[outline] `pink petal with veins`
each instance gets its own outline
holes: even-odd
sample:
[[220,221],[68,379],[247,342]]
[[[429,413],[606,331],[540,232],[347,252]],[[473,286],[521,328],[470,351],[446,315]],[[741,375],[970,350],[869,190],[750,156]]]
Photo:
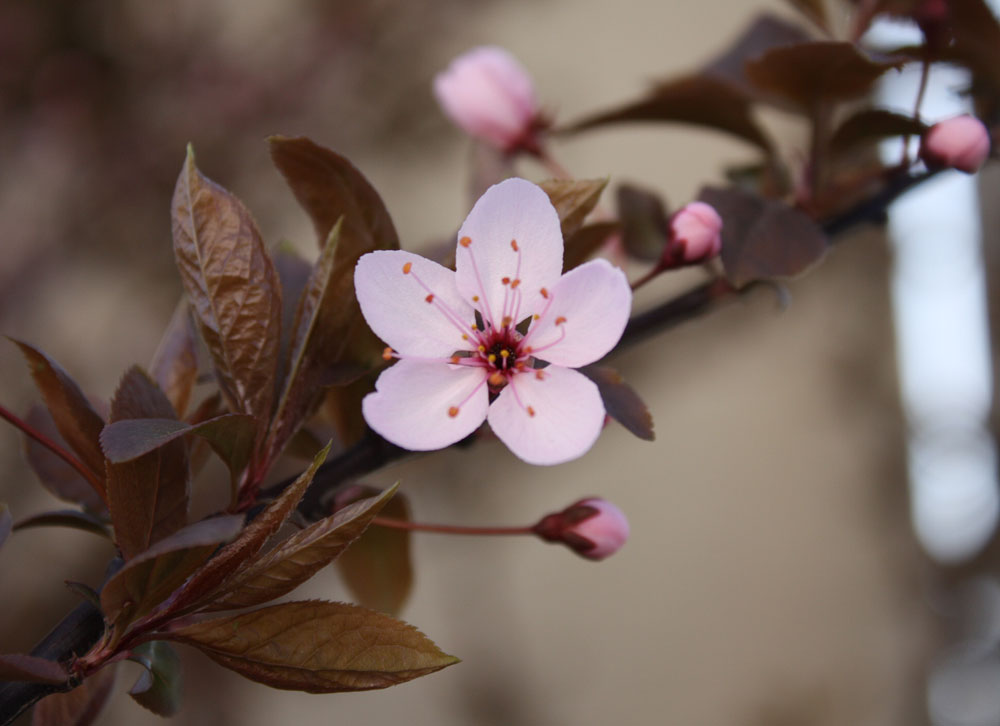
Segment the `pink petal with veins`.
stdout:
[[[436,263],[412,253],[400,251],[378,251],[361,256],[355,269],[355,289],[365,320],[377,336],[398,352],[412,356],[445,357],[468,345],[462,338],[474,320],[474,310],[460,296],[455,285],[455,273]],[[427,295],[434,295],[429,303]]]
[[562,277],[549,291],[551,303],[545,315],[536,323],[537,329],[532,329],[526,341],[531,346],[536,357],[554,364],[574,368],[589,364],[603,357],[617,344],[626,326],[631,309],[632,293],[627,279],[622,271],[605,260],[601,259],[588,262],[575,268]]
[[596,385],[577,371],[553,365],[541,370],[528,372],[517,376],[507,385],[489,408],[488,421],[495,434],[520,458],[530,464],[543,465],[555,465],[580,457],[590,449],[601,432],[605,415],[605,410]]
[[385,439],[406,449],[422,451],[444,448],[466,437],[478,428],[485,420],[489,403],[484,369],[403,359],[381,373],[376,383],[376,391],[366,396],[362,403],[363,414],[368,424]]
[[562,270],[563,244],[559,218],[546,193],[538,186],[522,179],[512,178],[490,187],[476,203],[460,229],[456,260],[456,284],[463,297],[481,310],[486,318],[501,327],[505,306],[510,315],[521,319],[541,310],[545,301],[540,290],[553,286],[559,278]]

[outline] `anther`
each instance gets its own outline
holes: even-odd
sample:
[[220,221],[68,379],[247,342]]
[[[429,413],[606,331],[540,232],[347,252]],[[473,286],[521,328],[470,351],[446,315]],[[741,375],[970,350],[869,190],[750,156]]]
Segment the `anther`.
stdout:
[[425,301],[428,303],[432,303],[434,298],[434,294],[429,294],[425,297]]
[[529,354],[533,352],[533,348],[530,346],[525,346],[524,351],[525,354]]
[[453,406],[448,409],[448,415],[453,418],[457,416],[459,412],[459,408],[454,406]]
[[477,331],[479,330],[477,325],[474,323],[470,325],[472,331]]
[[532,406],[527,406],[526,410],[529,415],[529,416],[534,417],[535,415],[535,411]]
[[548,299],[549,295],[548,290],[544,287],[540,289],[540,294],[541,294],[543,298]]
[[507,349],[502,349],[500,352],[501,357],[505,359],[509,357],[510,353]]
[[540,380],[544,380],[545,376],[544,371],[542,370],[536,370],[535,375],[536,379],[542,381]]
[[455,355],[451,357],[451,363],[456,365],[459,364],[460,360],[460,356],[456,355]]
[[477,350],[481,353],[485,352],[487,350],[486,349],[485,345],[480,344],[477,348]]
[[511,287],[512,289],[518,287],[522,280],[518,279],[514,279],[511,283]]
[[512,318],[510,316],[506,316],[502,319],[501,326],[502,327],[506,327],[510,326],[512,322]]
[[468,248],[472,242],[471,238],[467,236],[463,236],[459,241],[462,246]]
[[504,277],[500,280],[503,285],[509,285],[511,281],[510,277]]
[[562,324],[566,322],[566,318],[562,316],[560,316],[555,319],[554,324],[558,325]]
[[487,360],[491,363],[495,363],[497,358],[497,356],[496,355],[491,353],[487,356]]
[[489,384],[495,387],[502,385],[505,381],[503,374],[500,371],[496,371],[489,377],[488,382]]
[[392,359],[393,355],[393,351],[391,347],[385,347],[382,353],[382,358],[387,361]]
[[510,244],[512,248],[515,252],[519,250],[519,247],[516,241],[517,240],[512,239]]
[[463,334],[462,337],[463,340],[467,341],[469,340],[469,336],[467,334]]
[[536,321],[540,319],[540,315],[538,314],[533,314],[532,316],[533,320],[537,320]]
[[403,266],[402,270],[404,274],[409,274],[412,268],[412,263],[410,262],[406,262]]
[[478,295],[474,295],[472,298],[473,303],[474,302],[478,302],[480,299]]

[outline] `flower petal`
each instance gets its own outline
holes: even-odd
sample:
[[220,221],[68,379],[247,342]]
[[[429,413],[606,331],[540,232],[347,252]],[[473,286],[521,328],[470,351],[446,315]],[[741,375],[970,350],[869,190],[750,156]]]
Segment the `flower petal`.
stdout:
[[[439,357],[449,356],[457,350],[470,348],[461,335],[473,325],[474,311],[460,296],[455,285],[455,274],[443,266],[412,253],[401,251],[377,251],[363,255],[359,260],[354,274],[356,293],[365,319],[375,334],[395,350],[405,355]],[[430,294],[434,296],[430,303],[426,301]]]
[[600,258],[581,265],[563,276],[550,290],[551,304],[541,319],[530,328],[525,343],[533,349],[533,355],[552,364],[576,368],[591,363],[601,358],[617,344],[627,323],[631,308],[632,292],[623,271]]
[[[485,419],[489,403],[485,369],[404,359],[382,372],[376,383],[376,391],[366,396],[362,403],[363,415],[369,426],[387,440],[406,449],[422,451],[443,448],[460,440],[475,431]],[[458,409],[456,416],[449,415],[453,409]]]
[[596,385],[580,373],[560,366],[550,366],[542,370],[526,372],[515,376],[489,408],[488,421],[495,434],[520,458],[529,463],[539,465],[552,465],[578,458],[591,448],[603,427],[605,410]]
[[562,271],[563,243],[558,215],[545,192],[539,187],[525,180],[513,178],[490,187],[476,203],[460,229],[456,260],[456,282],[460,293],[499,328],[505,315],[510,315],[515,322],[541,310],[543,300],[540,290],[556,283]]

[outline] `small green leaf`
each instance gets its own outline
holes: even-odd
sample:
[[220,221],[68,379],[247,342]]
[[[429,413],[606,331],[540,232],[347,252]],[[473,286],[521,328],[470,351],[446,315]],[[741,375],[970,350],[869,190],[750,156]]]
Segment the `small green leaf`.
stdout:
[[105,522],[101,519],[89,513],[76,510],[56,510],[29,516],[18,521],[13,527],[15,531],[39,527],[47,527],[51,526],[66,527],[97,534],[110,540],[111,535]]
[[179,708],[180,702],[182,676],[180,659],[169,643],[162,641],[152,641],[141,645],[133,649],[129,659],[141,664],[145,669],[129,691],[129,695],[138,703],[152,712],[163,717],[173,716]]
[[0,681],[22,681],[53,684],[62,684],[68,680],[69,675],[63,667],[57,662],[33,656],[20,654],[0,654]]
[[[370,527],[359,539],[338,558],[336,563],[345,583],[357,600],[364,606],[386,613],[395,614],[400,612],[410,593],[413,581],[413,570],[410,552],[410,532],[406,530],[378,527]],[[390,518],[405,521],[410,521],[409,507],[405,496],[397,493],[383,508],[381,514]],[[335,502],[338,508],[358,499],[378,494],[378,490],[367,487],[356,486],[344,492]]]
[[257,227],[249,211],[236,197],[201,174],[195,165],[193,151],[189,148],[185,163],[177,181],[172,204],[174,253],[184,286],[203,338],[212,356],[218,383],[231,412],[247,414],[264,423],[270,416],[274,394],[278,347],[280,338],[281,294],[280,283]]
[[187,527],[160,541],[131,560],[106,583],[101,592],[101,606],[108,623],[130,622],[150,612],[159,605],[206,561],[221,543],[230,541],[243,529],[244,519],[242,515],[225,515],[200,521]]
[[349,604],[319,601],[304,601],[280,604],[241,614],[213,619],[173,630],[167,637],[196,647],[218,663],[252,680],[277,688],[315,693],[368,690],[388,687],[431,673],[458,662],[457,658],[446,654],[414,627],[383,614]]
[[608,367],[589,365],[578,370],[592,380],[597,386],[605,406],[607,414],[616,420],[637,437],[651,442],[655,439],[652,416],[644,403],[635,391],[628,385],[617,371]]
[[554,179],[545,181],[539,184],[549,197],[559,216],[563,238],[567,239],[582,227],[585,219],[595,208],[609,180],[605,179],[578,180]]
[[69,692],[52,694],[44,698],[35,705],[32,716],[31,726],[88,726],[96,722],[109,698],[115,681],[117,664],[113,664],[102,667]]
[[397,484],[377,496],[355,502],[293,535],[234,574],[204,611],[244,608],[267,602],[290,592],[338,557],[365,531],[371,521],[396,492]]
[[701,191],[699,198],[714,207],[723,220],[721,257],[728,279],[739,288],[753,281],[789,277],[802,273],[824,256],[828,243],[826,235],[810,217],[780,201],[764,199],[757,195],[735,188],[720,189],[708,187]]
[[[105,422],[92,407],[77,385],[56,363],[39,351],[25,343],[11,339],[21,350],[29,366],[36,385],[43,397],[57,429],[70,447],[80,458],[83,464],[93,473],[96,480],[104,482],[104,458],[99,445],[99,436]],[[103,500],[104,491],[99,489],[98,493]]]

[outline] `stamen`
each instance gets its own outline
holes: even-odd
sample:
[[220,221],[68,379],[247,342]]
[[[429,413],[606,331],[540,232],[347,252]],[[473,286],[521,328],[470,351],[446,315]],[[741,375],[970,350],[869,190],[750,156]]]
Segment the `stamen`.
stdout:
[[542,287],[540,290],[540,294],[541,294],[543,298],[547,299],[549,298],[549,294],[546,288]]
[[457,416],[461,406],[463,406],[476,395],[479,390],[487,383],[488,377],[484,375],[482,379],[477,385],[466,397],[455,406],[449,407],[449,416],[453,417]]
[[457,416],[459,412],[459,408],[455,406],[451,406],[448,411],[448,415],[453,418]]
[[503,328],[509,327],[512,323],[512,318],[509,316],[507,316],[503,318],[501,326]]
[[[495,324],[484,285],[475,260],[475,257],[469,249],[469,257],[483,301],[485,309],[486,319],[490,326],[495,329]],[[460,238],[460,246],[467,249],[471,246],[471,240],[468,236]],[[472,299],[477,302],[476,296]]]
[[488,361],[492,364],[496,362],[497,357],[496,355],[491,353],[487,357]]
[[385,347],[382,353],[382,358],[387,361],[393,359],[394,350],[390,347]]
[[452,364],[458,365],[460,363],[461,357],[457,355],[453,355],[451,359]]
[[459,241],[462,246],[468,248],[472,242],[471,238],[467,236],[463,236]]
[[470,340],[468,335],[467,334],[463,334],[462,337],[463,340],[468,341]]
[[503,374],[497,369],[488,379],[491,386],[497,387],[503,384],[506,380]]
[[437,307],[449,322],[454,326],[464,335],[465,325],[457,314],[445,303],[436,296],[425,282],[415,272],[411,273],[412,267],[412,262],[406,262],[403,268],[405,274],[412,274],[413,279],[428,293],[424,300],[428,303],[436,303]]
[[477,349],[480,353],[484,353],[486,350],[486,349],[485,345],[480,344],[477,348]]
[[520,279],[514,279],[511,283],[511,287],[514,288],[518,287],[520,285],[521,281]]
[[502,349],[500,352],[501,357],[505,359],[509,358],[510,352],[506,349]]
[[501,279],[501,284],[506,285],[510,284],[511,280],[511,278],[506,276]]
[[535,375],[536,379],[542,381],[545,379],[545,374],[544,370],[538,369],[540,370],[536,370]]
[[566,318],[562,316],[559,316],[555,319],[554,324],[556,325],[560,325],[566,322],[567,322]]
[[516,252],[520,251],[519,250],[519,247],[517,242],[515,241],[517,240],[512,239],[510,244],[511,244],[512,249]]
[[426,295],[425,301],[428,303],[433,303],[434,299],[434,295],[433,293]]
[[403,265],[402,270],[404,274],[408,274],[411,272],[412,266],[412,262],[407,262]]
[[472,297],[472,301],[475,302],[479,302],[480,298],[477,294]]
[[527,405],[526,410],[530,417],[534,417],[535,415],[535,411],[532,406],[528,406]]

